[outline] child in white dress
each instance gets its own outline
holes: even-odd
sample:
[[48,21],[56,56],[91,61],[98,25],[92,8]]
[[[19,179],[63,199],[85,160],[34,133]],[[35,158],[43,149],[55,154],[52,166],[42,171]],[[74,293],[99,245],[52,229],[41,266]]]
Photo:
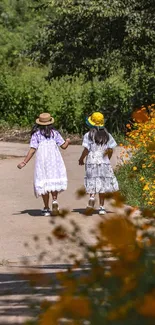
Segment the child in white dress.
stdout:
[[86,119],[86,124],[90,127],[90,131],[84,135],[83,141],[83,145],[84,149],[81,156],[79,160],[79,165],[84,165],[84,160],[86,157],[85,168],[85,175],[84,182],[86,191],[90,196],[88,206],[89,207],[93,208],[95,203],[95,194],[98,193],[99,197],[100,207],[99,214],[105,214],[104,202],[105,194],[110,192],[115,192],[119,190],[118,183],[113,171],[110,161],[111,155],[112,157],[113,148],[117,145],[112,135],[108,133],[104,126],[104,116],[99,112],[94,112],[90,117]]
[[17,167],[20,169],[24,167],[36,152],[35,168],[34,177],[34,190],[36,197],[42,196],[44,204],[44,208],[42,212],[43,216],[49,216],[51,213],[49,206],[49,193],[51,193],[53,198],[52,207],[52,213],[57,215],[58,211],[58,203],[57,201],[58,193],[67,189],[67,179],[66,168],[62,157],[59,148],[66,149],[70,143],[70,139],[66,139],[66,141],[62,138],[59,132],[53,129],[54,118],[48,113],[42,113],[36,121],[36,123],[31,132],[30,150],[24,160]]

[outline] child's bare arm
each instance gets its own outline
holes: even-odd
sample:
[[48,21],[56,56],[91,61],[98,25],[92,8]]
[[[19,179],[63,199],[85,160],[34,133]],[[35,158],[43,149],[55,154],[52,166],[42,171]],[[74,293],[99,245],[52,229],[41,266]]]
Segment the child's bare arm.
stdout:
[[62,149],[66,149],[69,145],[71,141],[70,140],[68,137],[63,145],[61,145],[61,146]]
[[109,148],[108,151],[108,156],[109,160],[110,160],[113,154],[113,149]]
[[104,156],[108,155],[109,161],[111,158],[113,153],[113,149],[111,148],[109,148],[105,151]]
[[87,148],[84,148],[84,149],[79,160],[79,165],[84,165],[84,160],[86,156],[87,156],[89,152]]
[[27,154],[25,158],[21,163],[16,166],[20,169],[21,169],[25,166],[32,157],[36,151],[36,149],[34,148],[30,148],[30,149]]

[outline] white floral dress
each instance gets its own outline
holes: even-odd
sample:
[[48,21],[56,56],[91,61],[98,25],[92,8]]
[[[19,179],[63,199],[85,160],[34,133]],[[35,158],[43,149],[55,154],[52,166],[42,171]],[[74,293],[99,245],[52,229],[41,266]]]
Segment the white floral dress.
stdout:
[[40,195],[55,191],[59,192],[63,191],[67,189],[67,179],[66,168],[62,157],[60,151],[58,147],[62,145],[65,141],[61,136],[58,131],[53,130],[51,133],[51,137],[46,139],[39,131],[36,132],[32,135],[30,143],[30,147],[35,148],[36,150],[35,168],[34,175],[34,190],[36,197],[40,196]]
[[96,141],[91,141],[89,138],[89,132],[84,135],[84,136],[82,145],[89,151],[88,155],[86,159],[85,168],[85,174],[84,183],[86,190],[86,192],[90,194],[101,193],[105,193],[118,191],[119,189],[118,183],[113,171],[110,161],[107,155],[104,156],[105,151],[109,148],[113,149],[117,145],[113,137],[109,133],[109,140],[106,145],[98,145],[94,142]]

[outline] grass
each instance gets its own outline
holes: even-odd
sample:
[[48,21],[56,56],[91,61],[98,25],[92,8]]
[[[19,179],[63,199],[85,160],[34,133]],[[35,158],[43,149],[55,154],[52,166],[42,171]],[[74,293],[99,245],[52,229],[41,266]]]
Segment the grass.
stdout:
[[126,203],[132,206],[143,207],[144,205],[144,201],[142,195],[142,185],[140,184],[138,175],[137,175],[133,172],[132,171],[132,166],[130,162],[120,167],[119,168],[115,173],[118,181],[121,193],[125,196],[126,200]]
[[[147,164],[146,161],[146,154],[144,154],[143,150],[139,150],[134,155],[129,162],[118,168],[115,173],[119,183],[121,193],[126,197],[126,203],[132,206],[136,206],[142,208],[148,207],[147,201],[144,198],[143,193],[145,192],[148,197],[153,179],[153,175],[152,168],[148,168],[147,165],[143,170],[142,166],[143,164]],[[146,183],[150,184],[149,190],[146,193],[143,189]],[[140,181],[141,176],[145,178],[144,182]],[[135,172],[133,169],[134,166],[138,168]]]
[[129,145],[129,143],[125,135],[126,134],[113,132],[112,135],[117,143],[118,145],[123,144],[124,146]]

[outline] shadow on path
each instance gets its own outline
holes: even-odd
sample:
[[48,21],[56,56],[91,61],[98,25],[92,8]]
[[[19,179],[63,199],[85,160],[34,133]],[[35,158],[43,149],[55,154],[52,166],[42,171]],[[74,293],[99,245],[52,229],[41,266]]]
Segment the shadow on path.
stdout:
[[[67,271],[73,265],[69,264],[49,264],[51,265],[31,266],[27,267],[23,266],[18,267],[19,273],[0,273],[0,324],[5,325],[13,324],[14,325],[19,324],[23,324],[26,320],[34,318],[38,315],[40,311],[39,302],[40,302],[47,298],[52,302],[56,301],[58,297],[64,289],[61,286],[56,276],[57,272],[63,271]],[[75,270],[74,277],[78,277],[81,273],[87,271],[89,269],[89,265],[84,265],[82,270]],[[10,271],[15,268],[14,267],[10,267]],[[45,272],[41,272],[41,270],[45,270]],[[33,286],[29,285],[33,282]]]
[[[81,214],[85,216],[89,216],[89,212],[87,215],[86,210],[87,209],[79,208],[77,209],[73,209],[72,212]],[[99,210],[95,209],[93,211],[92,209],[90,215],[99,215]],[[106,214],[105,215],[109,214],[113,214],[115,212],[107,210],[106,209]]]
[[[72,212],[81,214],[85,216],[87,216],[86,211],[86,209],[82,208],[76,208],[78,209],[73,209]],[[91,210],[91,215],[98,215],[98,211],[97,210],[93,210],[92,212]]]
[[28,210],[24,210],[17,213],[12,214],[15,215],[27,214],[31,216],[38,217],[44,217],[42,215],[42,211],[39,209],[26,209]]
[[[50,265],[40,266],[36,267],[36,274],[35,271],[35,267],[31,267],[27,268],[21,266],[18,273],[0,273],[0,324],[4,325],[9,324],[23,324],[25,320],[29,319],[38,315],[40,309],[38,301],[43,301],[47,296],[51,301],[55,301],[60,294],[62,289],[57,279],[55,270],[67,270],[69,266],[61,264],[59,265]],[[44,273],[40,273],[37,277],[37,273],[39,273],[39,269],[48,269],[48,272]],[[27,274],[23,274],[26,269]],[[33,282],[33,286],[29,285]]]

